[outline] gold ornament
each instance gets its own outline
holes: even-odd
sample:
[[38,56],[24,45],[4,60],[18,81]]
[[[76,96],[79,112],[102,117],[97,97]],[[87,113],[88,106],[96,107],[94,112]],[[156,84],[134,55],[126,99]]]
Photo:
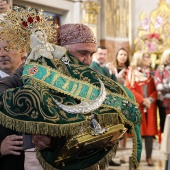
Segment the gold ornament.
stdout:
[[45,15],[43,14],[41,9],[39,10],[34,9],[30,7],[27,7],[26,9],[15,6],[13,10],[11,12],[7,12],[4,16],[0,23],[0,35],[10,41],[10,44],[16,48],[20,49],[24,49],[28,52],[29,52],[31,48],[30,43],[30,35],[34,32],[35,32],[42,29],[47,38],[47,41],[52,42],[54,41],[57,34],[57,32],[58,26],[53,24],[53,22],[50,17],[45,17]]

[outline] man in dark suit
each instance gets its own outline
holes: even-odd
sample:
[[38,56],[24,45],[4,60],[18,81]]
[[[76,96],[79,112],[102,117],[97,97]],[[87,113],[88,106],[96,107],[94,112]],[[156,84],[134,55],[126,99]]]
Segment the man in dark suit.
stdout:
[[[24,170],[24,154],[22,144],[23,146],[23,136],[20,134],[12,130],[5,128],[1,125],[0,126],[0,169],[3,170],[9,170],[13,169],[20,170]],[[0,77],[4,77],[12,74],[20,65],[22,63],[22,59],[25,55],[24,51],[14,50],[10,50],[9,48],[9,44],[6,39],[0,41]]]

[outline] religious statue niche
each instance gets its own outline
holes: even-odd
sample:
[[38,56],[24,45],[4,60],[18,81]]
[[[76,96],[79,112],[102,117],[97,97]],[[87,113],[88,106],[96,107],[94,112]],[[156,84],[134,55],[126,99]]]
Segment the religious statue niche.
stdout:
[[169,4],[166,3],[165,0],[160,0],[159,4],[158,2],[158,7],[151,12],[149,17],[147,17],[145,12],[142,12],[140,16],[140,25],[138,29],[137,36],[138,37],[134,39],[134,49],[135,51],[140,50],[145,50],[151,53],[151,58],[152,62],[151,63],[151,67],[155,69],[159,64],[160,62],[160,58],[164,50],[170,47],[170,38],[169,40],[170,34],[170,22],[169,24],[170,16],[170,8]]

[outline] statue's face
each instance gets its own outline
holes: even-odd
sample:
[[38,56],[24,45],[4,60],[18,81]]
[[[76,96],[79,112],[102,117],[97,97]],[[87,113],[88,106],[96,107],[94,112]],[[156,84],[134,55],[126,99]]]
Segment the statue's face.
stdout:
[[43,32],[39,30],[35,32],[35,34],[38,40],[43,43],[44,41],[45,43],[45,37]]

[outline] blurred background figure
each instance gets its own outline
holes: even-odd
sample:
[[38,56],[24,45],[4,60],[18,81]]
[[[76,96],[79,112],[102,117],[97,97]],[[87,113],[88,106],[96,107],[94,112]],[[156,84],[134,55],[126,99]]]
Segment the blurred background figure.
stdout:
[[9,49],[9,44],[7,40],[5,39],[1,40],[0,41],[0,76],[1,78],[12,74],[25,60],[25,58],[26,54],[24,50],[16,51],[18,50],[13,50]]
[[[160,139],[161,146],[160,150],[167,155],[169,156],[165,157],[166,162],[165,166],[165,170],[168,170],[169,168],[168,163],[169,165],[170,156],[168,148],[168,144],[169,140],[167,140],[169,137],[169,117],[165,115],[170,114],[170,47],[163,52],[163,53],[161,57],[160,65],[157,68],[155,72],[155,78],[154,78],[157,91],[158,91],[158,97],[157,104],[159,111],[159,116],[160,136],[162,136],[161,134],[163,133],[163,137],[161,141]],[[163,157],[162,159],[164,159]],[[161,137],[160,138],[161,140]]]
[[170,114],[170,48],[164,51],[162,55],[160,64],[156,70],[155,73],[155,82],[156,88],[158,92],[158,104],[160,120],[160,128],[162,133],[164,130],[164,126],[165,122],[166,114]]
[[10,9],[10,7],[9,2],[8,2],[5,0],[0,0],[0,14],[1,14],[6,11],[9,11]]
[[90,66],[90,68],[97,70],[99,73],[108,77],[115,81],[117,81],[116,77],[114,73],[114,69],[112,68],[108,69],[108,67],[106,67],[107,57],[107,51],[106,47],[102,46],[98,46],[96,51],[97,52],[93,54],[93,58],[92,62]]
[[145,148],[147,165],[150,166],[154,166],[153,159],[152,161],[152,156],[153,142],[154,136],[158,134],[157,125],[157,116],[156,111],[157,111],[156,107],[157,93],[156,88],[154,82],[154,78],[152,74],[152,70],[150,68],[151,60],[150,55],[148,52],[142,51],[138,51],[133,55],[132,60],[130,66],[128,69],[125,85],[134,93],[136,99],[139,104],[139,107],[142,113],[141,136],[145,139]]
[[124,48],[120,48],[117,53],[116,56],[116,58],[115,56],[113,62],[108,63],[107,66],[110,69],[108,70],[113,70],[117,79],[118,82],[124,85],[126,77],[126,72],[130,62],[129,59],[129,55],[127,51]]

